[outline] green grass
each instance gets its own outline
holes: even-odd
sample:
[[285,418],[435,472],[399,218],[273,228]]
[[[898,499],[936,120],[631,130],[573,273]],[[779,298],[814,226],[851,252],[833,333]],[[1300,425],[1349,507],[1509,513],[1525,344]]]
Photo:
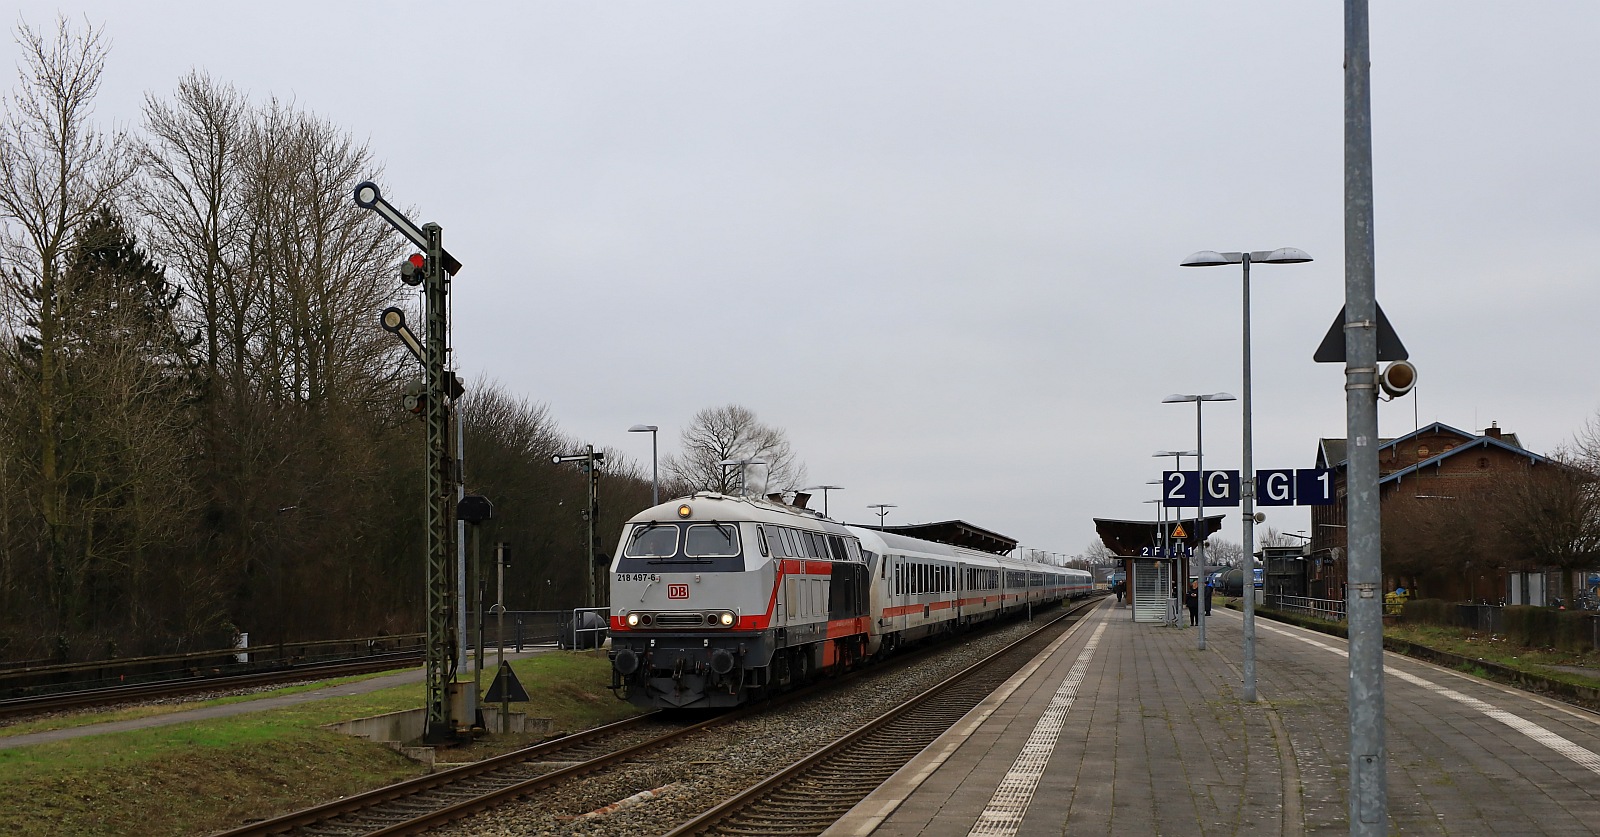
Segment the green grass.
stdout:
[[0,738],[60,729],[68,729],[97,724],[159,716],[199,708],[252,701],[275,696],[290,695],[386,675],[395,672],[382,672],[293,685],[267,691],[180,703],[135,706],[112,710],[92,710],[33,721],[21,722],[0,728]]
[[[0,834],[105,835],[187,835],[207,833],[242,823],[247,818],[279,813],[419,775],[421,768],[388,748],[321,729],[327,723],[420,706],[423,686],[413,684],[365,694],[335,698],[227,718],[88,737],[0,751]],[[535,700],[518,706],[531,716],[552,718],[556,731],[573,731],[616,720],[636,712],[631,705],[615,700],[604,687],[610,680],[607,659],[580,653],[552,652],[514,663],[518,675]],[[459,756],[441,754],[441,760],[458,760]]]
[[1494,663],[1516,670],[1540,675],[1563,682],[1600,689],[1600,678],[1558,670],[1553,666],[1570,666],[1600,670],[1600,650],[1577,652],[1543,648],[1531,648],[1511,642],[1504,636],[1487,634],[1458,627],[1415,624],[1385,625],[1384,634],[1462,656]]

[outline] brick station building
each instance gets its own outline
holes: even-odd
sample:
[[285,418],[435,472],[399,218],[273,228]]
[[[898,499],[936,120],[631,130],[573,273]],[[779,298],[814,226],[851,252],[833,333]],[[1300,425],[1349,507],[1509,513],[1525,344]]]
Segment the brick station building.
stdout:
[[[1515,472],[1511,469],[1554,463],[1547,457],[1525,450],[1515,434],[1503,432],[1494,422],[1479,435],[1436,422],[1397,438],[1379,440],[1380,508],[1385,527],[1391,525],[1386,509],[1397,498],[1416,498],[1446,502],[1486,490],[1495,481]],[[1311,598],[1345,599],[1347,536],[1346,532],[1348,451],[1346,438],[1326,438],[1319,440],[1316,467],[1334,469],[1336,503],[1312,508],[1312,529],[1307,558],[1306,587]],[[1428,591],[1429,596],[1468,599],[1490,592],[1494,598],[1505,594],[1508,579],[1495,578],[1474,590],[1471,580],[1462,580],[1460,590]],[[1385,590],[1393,590],[1396,580],[1386,569]]]

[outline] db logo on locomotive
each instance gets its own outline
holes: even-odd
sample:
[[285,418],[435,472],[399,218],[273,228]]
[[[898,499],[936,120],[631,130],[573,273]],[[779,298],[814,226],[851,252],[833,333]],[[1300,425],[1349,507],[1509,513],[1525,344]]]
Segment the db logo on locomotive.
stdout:
[[668,599],[688,599],[690,595],[688,584],[669,584],[667,589]]

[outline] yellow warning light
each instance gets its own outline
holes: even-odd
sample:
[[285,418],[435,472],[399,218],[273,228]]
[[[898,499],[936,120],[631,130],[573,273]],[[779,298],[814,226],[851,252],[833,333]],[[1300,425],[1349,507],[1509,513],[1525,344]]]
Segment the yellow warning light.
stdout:
[[690,505],[686,503],[679,505],[677,511],[678,517],[686,519],[692,515],[692,510]]

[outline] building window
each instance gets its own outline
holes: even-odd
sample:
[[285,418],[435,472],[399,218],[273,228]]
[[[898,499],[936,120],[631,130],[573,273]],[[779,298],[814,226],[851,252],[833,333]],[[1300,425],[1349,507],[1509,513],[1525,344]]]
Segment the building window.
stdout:
[[1424,459],[1429,455],[1430,449],[1425,445],[1417,447],[1417,455],[1419,459]]

